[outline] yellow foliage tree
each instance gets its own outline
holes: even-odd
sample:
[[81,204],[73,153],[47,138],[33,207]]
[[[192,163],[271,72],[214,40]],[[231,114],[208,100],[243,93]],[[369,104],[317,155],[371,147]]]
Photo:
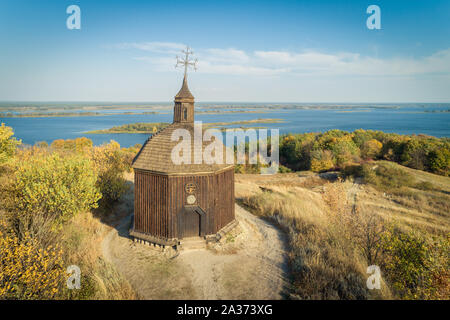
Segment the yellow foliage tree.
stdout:
[[36,240],[27,235],[20,241],[15,236],[4,235],[0,230],[0,299],[56,299],[61,292],[61,288],[64,283],[65,272],[63,267],[62,250],[58,247],[48,246],[46,249],[40,248]]
[[65,221],[76,213],[86,211],[97,206],[97,201],[102,197],[96,186],[97,176],[89,159],[74,155],[62,157],[56,153],[49,155],[44,155],[32,156],[26,161],[21,161],[18,163],[13,187],[15,212],[19,214],[32,214],[39,212],[54,216],[54,218],[60,221]]
[[334,166],[333,156],[331,151],[327,150],[317,150],[312,153],[311,164],[311,170],[315,172],[320,172],[329,170],[333,168]]
[[1,123],[0,130],[0,166],[10,162],[11,158],[14,153],[16,149],[16,146],[21,144],[21,140],[18,140],[13,137],[14,133],[11,127],[7,127],[4,123]]
[[379,141],[375,139],[373,139],[366,141],[363,145],[361,151],[362,157],[365,159],[372,159],[377,158],[380,154],[383,147],[383,144]]
[[125,153],[120,148],[120,144],[111,139],[110,143],[99,147],[92,148],[91,159],[92,159],[97,173],[99,177],[97,185],[102,195],[102,204],[109,205],[113,202],[118,200],[123,193],[128,189],[125,179],[123,177],[123,172],[127,170],[127,165],[125,161]]

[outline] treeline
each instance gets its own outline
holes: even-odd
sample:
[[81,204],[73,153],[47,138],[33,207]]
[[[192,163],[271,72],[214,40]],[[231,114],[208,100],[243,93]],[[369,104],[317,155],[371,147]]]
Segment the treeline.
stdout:
[[124,112],[118,113],[96,112],[36,112],[16,113],[8,112],[6,113],[0,113],[0,118],[22,118],[45,117],[72,117],[95,116],[102,116],[123,115],[143,115],[158,114],[161,112]]
[[280,164],[294,170],[310,170],[318,172],[343,169],[349,166],[361,164],[369,160],[382,159],[392,161],[411,168],[422,170],[446,176],[450,176],[450,138],[439,138],[423,135],[402,135],[377,131],[359,129],[352,132],[337,130],[331,130],[324,133],[309,133],[284,135],[280,137]]
[[[119,144],[115,141],[99,146],[93,146],[92,141],[86,138],[79,138],[72,140],[56,140],[50,146],[45,143],[39,143],[34,147],[16,148],[22,143],[13,137],[12,129],[2,124],[0,128],[0,299],[73,299],[112,298],[111,294],[121,295],[114,298],[126,298],[132,295],[132,291],[105,264],[97,248],[103,226],[98,220],[108,216],[112,206],[129,188],[123,176],[124,172],[131,169],[131,161],[138,149],[121,149]],[[66,268],[71,265],[77,265],[82,269],[81,290],[68,290],[66,283]]]
[[18,118],[39,117],[64,117],[85,116],[94,116],[101,115],[101,113],[95,112],[47,112],[49,113],[43,112],[39,112],[19,113],[15,113],[10,112],[6,113],[0,113],[0,117],[7,118]]
[[160,130],[168,126],[170,123],[132,123],[134,124],[129,124],[118,126],[113,127],[109,129],[101,130],[90,131],[86,133],[92,134],[96,134],[119,133],[155,133]]

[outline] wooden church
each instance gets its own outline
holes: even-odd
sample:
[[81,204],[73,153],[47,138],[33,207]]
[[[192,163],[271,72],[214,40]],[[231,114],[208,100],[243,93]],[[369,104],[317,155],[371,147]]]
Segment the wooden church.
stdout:
[[194,163],[194,152],[201,152],[210,142],[202,142],[202,148],[194,147],[194,139],[190,142],[192,162],[188,163],[174,164],[171,157],[172,150],[180,141],[172,141],[171,137],[174,130],[185,129],[194,137],[194,98],[188,87],[187,78],[187,66],[195,64],[188,59],[191,52],[187,48],[185,60],[177,60],[184,65],[185,71],[182,86],[175,98],[173,123],[150,137],[145,143],[133,161],[135,176],[134,224],[129,234],[136,239],[164,246],[178,246],[187,238],[193,238],[209,240],[219,238],[219,234],[230,228],[235,224],[234,198],[234,165],[218,164]]

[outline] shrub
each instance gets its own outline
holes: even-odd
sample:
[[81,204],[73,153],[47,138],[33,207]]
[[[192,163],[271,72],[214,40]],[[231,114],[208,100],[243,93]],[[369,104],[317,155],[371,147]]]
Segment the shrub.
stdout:
[[281,173],[287,173],[292,172],[292,170],[282,165],[279,165],[279,169],[278,172]]
[[348,135],[341,138],[333,139],[330,143],[330,149],[333,153],[333,154],[336,159],[336,163],[339,167],[343,167],[347,164],[355,162],[359,160],[358,155],[359,157],[359,150],[351,138],[351,135]]
[[311,158],[311,152],[315,138],[316,138],[316,134],[312,133],[306,133],[304,134],[283,136],[280,140],[280,158],[281,162],[292,169],[299,170],[309,170],[310,166]]
[[140,150],[142,147],[142,145],[140,144],[135,144],[135,145],[128,148],[123,148],[121,149],[124,154],[124,160],[126,167],[127,171],[131,171],[132,169],[132,163],[137,154]]
[[106,207],[110,206],[112,202],[117,201],[121,196],[121,195],[127,191],[128,187],[122,174],[127,170],[128,166],[125,153],[120,149],[120,145],[116,142],[112,140],[109,144],[93,148],[91,156],[98,174],[98,179],[96,184],[102,195],[102,199],[101,204]]
[[96,186],[97,176],[94,172],[91,162],[87,159],[78,156],[62,157],[56,154],[41,156],[35,156],[26,161],[19,162],[16,173],[13,187],[14,211],[20,214],[32,214],[36,212],[41,212],[45,214],[50,215],[60,222],[65,221],[75,214],[84,211],[97,207],[97,202],[101,197]]
[[35,143],[35,147],[42,148],[48,148],[49,145],[48,144],[46,141],[39,141]]
[[382,157],[387,160],[398,162],[400,162],[406,144],[411,138],[407,136],[403,136],[395,134],[387,134],[384,141],[382,141],[383,145],[382,153]]
[[377,140],[376,139],[372,139],[367,141],[363,144],[361,151],[361,154],[364,159],[373,159],[377,158],[380,154],[382,149],[383,144]]
[[428,181],[423,181],[418,183],[414,186],[415,188],[420,190],[431,191],[436,189],[434,185]]
[[58,247],[49,246],[45,248],[41,248],[36,240],[27,235],[21,242],[17,237],[3,234],[0,230],[0,299],[55,299],[60,293],[61,287],[64,282],[65,271],[63,267],[62,252]]
[[14,133],[11,127],[7,127],[3,122],[0,127],[0,166],[10,162],[11,158],[13,155],[15,151],[17,146],[21,144],[21,141],[13,137]]
[[372,132],[368,130],[358,129],[353,132],[353,140],[355,144],[356,144],[358,148],[362,148],[365,142],[369,141],[369,140],[373,139]]
[[416,232],[404,233],[392,228],[383,234],[384,266],[387,277],[394,289],[402,298],[411,299],[425,299],[442,298],[447,299],[448,297],[442,296],[442,292],[448,293],[448,283],[449,269],[448,255],[449,245],[448,240],[441,239],[432,241],[432,244]]
[[429,158],[430,168],[432,172],[448,176],[450,175],[450,149],[446,148],[441,148],[434,150],[429,153]]
[[409,167],[416,169],[422,170],[426,169],[428,165],[427,162],[427,152],[425,146],[422,142],[417,139],[412,139],[405,144],[404,150],[401,156],[402,164]]
[[62,139],[54,140],[51,145],[52,148],[58,151],[75,151],[83,154],[87,152],[91,147],[92,149],[93,144],[92,140],[89,139],[85,137],[81,137],[73,140],[71,139],[64,140]]
[[410,187],[414,185],[415,181],[413,176],[394,164],[384,161],[385,162],[380,162],[376,165],[368,163],[362,165],[362,176],[365,182],[374,185],[378,189],[384,191],[390,191],[393,189],[404,187]]
[[315,172],[320,172],[329,170],[333,168],[334,167],[333,156],[330,150],[317,150],[312,152],[311,166],[311,170]]
[[353,165],[348,165],[344,167],[341,171],[341,175],[345,178],[350,177],[356,178],[363,177],[363,169],[362,165],[358,164],[351,164]]
[[382,247],[381,249],[382,236],[385,229],[383,220],[373,211],[365,207],[361,207],[355,206],[355,209],[351,217],[350,223],[351,229],[351,239],[357,244],[367,261],[368,265],[372,265],[377,263]]

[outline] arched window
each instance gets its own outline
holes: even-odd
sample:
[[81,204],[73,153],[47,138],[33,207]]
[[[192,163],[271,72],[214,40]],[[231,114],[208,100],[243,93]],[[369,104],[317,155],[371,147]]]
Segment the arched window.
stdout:
[[187,120],[187,108],[185,108],[183,109],[184,113],[184,120]]

